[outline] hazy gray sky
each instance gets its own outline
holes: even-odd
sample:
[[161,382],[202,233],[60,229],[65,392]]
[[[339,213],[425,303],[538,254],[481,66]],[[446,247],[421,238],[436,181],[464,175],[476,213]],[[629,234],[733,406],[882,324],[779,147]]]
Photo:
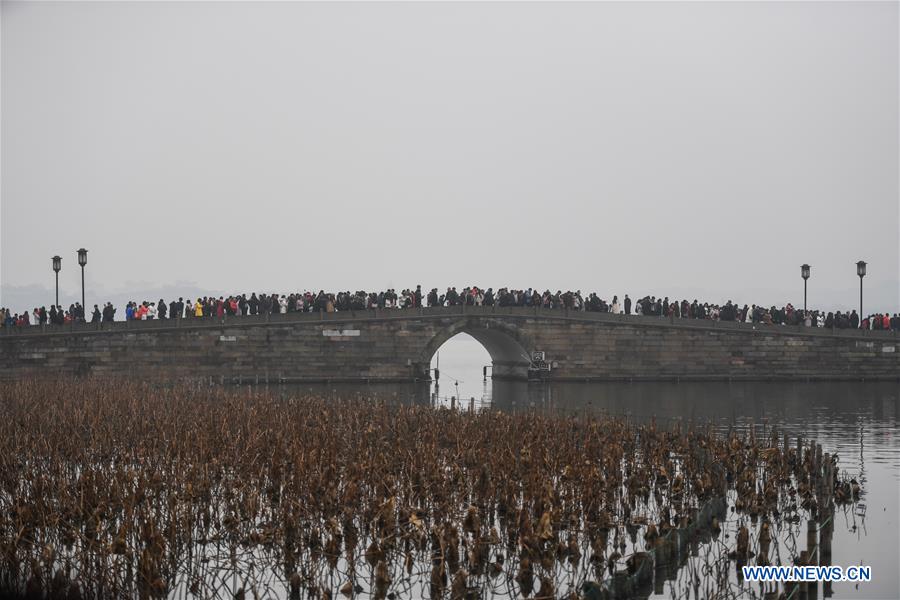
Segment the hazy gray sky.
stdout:
[[857,259],[869,260],[866,308],[900,311],[898,264],[898,3],[455,3],[2,3],[2,204],[0,210],[2,304],[18,309],[51,302],[51,255],[63,255],[62,301],[74,300],[81,284],[74,250],[88,247],[88,300],[171,297],[172,293],[404,288],[471,284],[597,291],[605,296],[651,294],[725,301],[803,304],[799,264],[811,263],[810,304],[850,308],[858,303]]

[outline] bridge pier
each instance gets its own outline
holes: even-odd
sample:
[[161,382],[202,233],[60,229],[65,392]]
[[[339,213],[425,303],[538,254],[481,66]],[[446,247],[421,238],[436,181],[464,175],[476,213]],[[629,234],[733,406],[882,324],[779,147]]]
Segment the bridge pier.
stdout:
[[527,381],[528,377],[528,368],[530,363],[524,363],[520,361],[510,361],[494,360],[492,363],[492,378],[504,380],[523,381]]

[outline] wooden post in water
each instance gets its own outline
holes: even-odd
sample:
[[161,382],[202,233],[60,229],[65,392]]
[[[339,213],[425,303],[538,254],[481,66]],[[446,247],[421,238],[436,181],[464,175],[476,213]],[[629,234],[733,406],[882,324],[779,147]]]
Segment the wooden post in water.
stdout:
[[794,593],[795,583],[791,581],[785,581],[783,585],[784,585],[784,594],[785,598],[794,598]]
[[822,453],[821,474],[818,489],[818,502],[820,509],[820,524],[821,522],[821,514],[827,504],[829,495],[829,490],[831,483],[829,479],[830,469],[830,453]]
[[[820,559],[819,564],[825,566],[830,566],[832,563],[832,555],[831,546],[833,534],[833,524],[834,506],[829,497],[829,499],[824,510],[820,511],[821,524],[819,530],[819,549]],[[833,595],[832,586],[832,582],[826,580],[823,584],[823,597],[829,598]]]
[[[691,556],[695,557],[699,556],[699,535],[693,535],[690,539],[690,552]],[[694,506],[690,511],[690,521],[694,524],[695,528],[698,527],[699,510]]]
[[[817,535],[818,529],[815,520],[809,519],[807,527],[807,543],[808,561],[806,564],[815,566],[819,564],[820,560],[817,543],[818,543]],[[807,596],[809,600],[816,600],[818,589],[818,582],[809,582],[807,589]]]
[[807,547],[808,557],[810,562],[808,563],[813,565],[818,564],[817,539],[817,528],[816,523],[813,519],[809,519],[807,526]]
[[[798,582],[799,592],[798,596],[799,600],[808,600],[808,582],[802,581]],[[800,556],[798,563],[801,566],[806,566],[808,563],[808,553],[806,550],[802,550]]]
[[[819,518],[819,565],[830,566],[832,562],[831,544],[833,535],[833,528],[834,506],[833,502],[834,480],[834,467],[833,458],[830,453],[825,453],[824,458],[823,497],[820,503]],[[823,584],[823,595],[826,599],[832,596],[832,582],[826,580]]]
[[823,460],[822,461],[823,453],[821,444],[816,444],[815,449],[815,456],[816,458],[815,467],[816,487],[818,499],[820,502],[823,488],[822,484]]
[[663,553],[659,551],[663,550],[663,545],[664,545],[659,537],[655,543],[654,575],[654,595],[661,595],[665,593],[666,569],[666,564]]
[[817,466],[816,463],[816,458],[815,449],[817,445],[815,439],[810,441],[809,449],[810,457],[810,482],[811,486],[815,486],[815,475]]

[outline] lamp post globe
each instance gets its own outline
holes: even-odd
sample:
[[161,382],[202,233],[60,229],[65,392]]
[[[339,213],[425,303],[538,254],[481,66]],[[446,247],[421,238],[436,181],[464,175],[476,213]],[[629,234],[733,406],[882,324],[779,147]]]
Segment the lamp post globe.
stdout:
[[810,265],[804,263],[801,267],[801,276],[804,281],[804,317],[807,311],[807,281],[810,276]]
[[57,255],[52,257],[52,268],[55,273],[56,281],[56,286],[55,305],[58,306],[59,305],[58,294],[58,274],[61,269],[61,257]]
[[866,274],[866,269],[867,263],[864,261],[857,261],[857,273],[860,279],[860,301],[859,318],[861,324],[863,320],[863,279]]
[[80,314],[81,320],[85,320],[86,313],[85,294],[85,285],[84,268],[87,263],[87,251],[85,248],[81,248],[77,251],[78,257],[78,263],[81,267],[82,291],[81,316]]

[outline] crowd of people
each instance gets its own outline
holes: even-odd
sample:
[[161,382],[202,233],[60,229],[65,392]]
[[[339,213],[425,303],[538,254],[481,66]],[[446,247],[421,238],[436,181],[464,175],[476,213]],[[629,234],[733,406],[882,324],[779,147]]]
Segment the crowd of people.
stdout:
[[[301,312],[335,312],[372,309],[397,309],[465,305],[469,306],[534,307],[645,316],[698,319],[779,325],[789,325],[838,329],[858,328],[876,330],[900,330],[900,314],[876,313],[861,318],[854,310],[847,312],[797,309],[789,303],[781,307],[751,304],[740,306],[730,300],[722,304],[645,296],[634,301],[626,294],[621,301],[616,295],[609,301],[592,292],[585,297],[580,290],[553,293],[548,290],[525,289],[465,287],[459,291],[454,287],[449,287],[441,294],[436,287],[424,295],[421,286],[398,293],[392,288],[377,293],[364,291],[328,293],[322,291],[285,294],[243,294],[228,296],[207,296],[191,299],[127,302],[124,311],[125,320],[187,319]],[[77,301],[66,310],[62,306],[36,307],[30,312],[15,313],[5,308],[0,308],[0,323],[7,328],[34,325],[53,325],[88,321],[84,308]],[[108,301],[102,308],[95,304],[89,320],[93,323],[115,321],[117,309]]]

